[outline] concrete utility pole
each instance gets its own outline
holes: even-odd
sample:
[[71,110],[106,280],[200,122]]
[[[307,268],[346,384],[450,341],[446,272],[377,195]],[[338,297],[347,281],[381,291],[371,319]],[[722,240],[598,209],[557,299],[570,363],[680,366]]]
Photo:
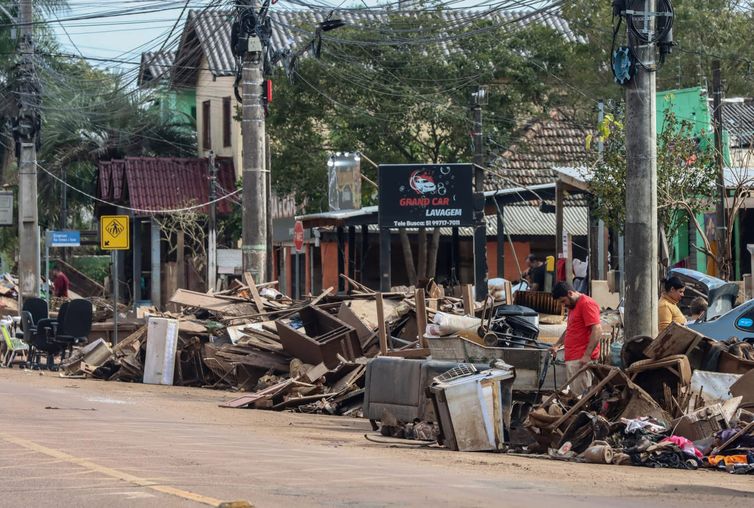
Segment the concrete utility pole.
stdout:
[[[474,182],[475,192],[484,193],[484,160],[482,122],[482,106],[486,101],[486,88],[480,88],[472,94],[472,108],[474,127],[473,135],[474,149]],[[482,211],[481,224],[474,227],[474,269],[475,299],[479,301],[484,300],[488,294],[487,281],[487,275],[486,222]]]
[[14,126],[14,137],[17,149],[19,180],[19,256],[18,260],[19,274],[19,302],[21,306],[24,299],[39,296],[40,282],[40,249],[37,201],[37,174],[36,145],[40,125],[39,102],[39,91],[34,72],[32,60],[33,52],[33,25],[32,0],[20,0],[19,7],[18,23],[20,30],[20,39],[18,48],[20,56],[16,77],[18,83],[16,99],[18,107],[16,122]]
[[[258,283],[267,281],[267,221],[268,205],[266,197],[265,116],[263,102],[263,45],[256,33],[249,33],[248,38],[248,46],[243,58],[242,75],[242,111],[243,175],[242,254],[244,271],[249,271]],[[257,2],[252,0],[245,8],[253,9],[256,13]]]
[[656,87],[655,22],[656,0],[629,0],[627,8],[633,9],[635,18],[642,16],[644,21],[641,30],[649,42],[641,41],[632,30],[628,30],[629,44],[641,64],[636,65],[636,74],[626,87],[626,140],[627,160],[626,193],[625,254],[626,269],[625,290],[625,336],[629,338],[638,335],[656,336],[658,326],[657,304],[658,300],[658,248],[656,126]]
[[217,169],[214,152],[210,151],[208,155],[209,177],[209,201],[211,202],[209,212],[208,250],[207,251],[208,258],[207,269],[207,279],[208,289],[215,291],[217,288],[216,280],[217,274],[217,246],[216,223],[216,203],[214,202],[217,197]]
[[726,199],[724,173],[724,159],[722,125],[722,82],[720,64],[720,60],[713,60],[712,65],[713,108],[714,152],[715,165],[717,172],[717,184],[719,195],[716,208],[716,217],[717,227],[715,232],[717,239],[718,257],[721,270],[718,276],[727,279],[730,275],[729,260],[727,254],[726,235],[727,231],[726,216]]

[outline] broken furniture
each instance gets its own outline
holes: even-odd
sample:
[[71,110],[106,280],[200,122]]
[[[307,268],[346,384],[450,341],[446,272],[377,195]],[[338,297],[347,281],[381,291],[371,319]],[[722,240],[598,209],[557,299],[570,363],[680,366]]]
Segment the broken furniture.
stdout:
[[512,387],[515,377],[515,370],[502,362],[496,362],[495,367],[478,373],[460,372],[455,376],[453,372],[448,375],[440,376],[430,389],[431,398],[437,415],[440,431],[438,442],[452,450],[463,451],[483,451],[502,450],[506,441],[506,435],[510,427],[510,416],[512,408]]
[[650,359],[635,362],[625,370],[630,380],[642,388],[670,415],[679,416],[684,414],[690,392],[690,385],[692,374],[690,364],[687,356],[680,354],[663,358],[658,360]]
[[315,365],[323,362],[328,368],[333,369],[341,363],[340,357],[350,361],[362,356],[361,346],[356,330],[336,317],[316,307],[310,305],[299,310],[302,327],[297,329],[281,320],[276,321],[277,331],[283,348],[291,355],[307,363]]
[[[435,421],[435,417],[431,402],[425,393],[432,383],[433,378],[458,366],[460,362],[422,359],[408,359],[397,357],[377,357],[367,362],[363,411],[364,417],[374,422],[381,420],[386,411],[400,421],[409,422],[416,420]],[[490,364],[482,363],[474,366],[479,370],[486,370]]]
[[[643,389],[631,381],[625,373],[618,368],[592,364],[588,364],[566,381],[561,389],[555,392],[529,413],[525,426],[542,449],[559,448],[567,440],[566,436],[583,435],[584,432],[594,432],[595,426],[589,418],[578,417],[580,413],[585,412],[594,414],[609,422],[623,418],[630,419],[649,416],[666,425],[672,419]],[[562,391],[572,380],[587,370],[592,374],[594,381],[590,390],[579,399],[573,398]],[[583,452],[591,441],[582,438],[583,448],[573,450],[579,453]]]
[[643,353],[646,357],[657,360],[676,355],[689,355],[697,346],[702,340],[705,337],[699,333],[684,326],[673,322],[656,336],[657,337],[644,349]]
[[566,379],[565,365],[551,362],[551,356],[548,350],[536,348],[513,348],[487,347],[467,339],[456,336],[447,337],[429,337],[428,341],[433,360],[438,360],[488,364],[495,360],[501,360],[516,369],[516,377],[513,388],[520,395],[529,394],[533,400],[540,391],[551,391],[559,388],[561,382]]

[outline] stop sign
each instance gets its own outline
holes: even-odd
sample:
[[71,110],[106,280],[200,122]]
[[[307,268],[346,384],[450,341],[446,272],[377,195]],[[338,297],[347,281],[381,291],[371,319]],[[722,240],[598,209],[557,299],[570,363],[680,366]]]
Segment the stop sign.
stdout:
[[295,248],[297,252],[301,252],[303,250],[304,236],[304,229],[302,221],[296,221],[294,226],[294,230],[293,239]]

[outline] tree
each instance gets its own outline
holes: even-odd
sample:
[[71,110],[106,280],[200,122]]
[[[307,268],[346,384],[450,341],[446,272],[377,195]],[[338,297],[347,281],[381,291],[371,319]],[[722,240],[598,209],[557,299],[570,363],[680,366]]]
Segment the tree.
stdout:
[[[560,103],[560,94],[551,92],[563,65],[567,43],[562,34],[534,22],[524,28],[503,25],[487,16],[474,17],[453,30],[453,37],[448,37],[448,19],[439,8],[413,12],[410,16],[397,12],[387,14],[378,27],[343,28],[323,41],[321,59],[304,59],[293,73],[293,82],[285,82],[283,69],[279,70],[276,97],[267,124],[272,139],[273,161],[273,185],[281,194],[294,193],[299,203],[306,202],[308,211],[318,211],[327,207],[326,151],[358,151],[381,163],[431,163],[471,161],[473,150],[471,139],[470,96],[481,85],[490,85],[489,104],[485,106],[485,134],[488,146],[505,147],[520,121]],[[428,240],[426,230],[418,231],[416,264],[406,230],[400,232],[410,283],[433,276],[441,233],[437,228]],[[363,163],[362,170],[371,180],[376,180],[376,169]],[[371,204],[368,197],[362,203]]]
[[[722,71],[726,79],[726,94],[731,95],[750,95],[754,49],[746,36],[754,26],[754,20],[751,15],[753,2],[749,0],[673,0],[674,16],[673,35],[676,46],[657,73],[657,85],[659,90],[705,86],[711,71],[711,61],[716,58],[722,59]],[[573,89],[569,99],[576,108],[584,106],[583,96],[578,91],[594,99],[619,99],[623,94],[623,90],[614,84],[609,68],[613,38],[612,28],[617,24],[617,19],[612,19],[612,2],[600,0],[577,0],[564,3],[560,12],[571,28],[586,44],[574,44],[567,56],[568,75],[565,80]],[[616,34],[615,46],[625,45],[625,23]]]
[[[716,177],[713,146],[710,140],[705,137],[700,138],[693,135],[693,125],[687,120],[679,121],[671,110],[667,109],[657,143],[657,154],[658,224],[668,238],[673,238],[683,224],[696,220],[696,215],[714,206]],[[625,224],[626,184],[626,170],[627,164],[624,128],[621,115],[608,114],[597,129],[597,138],[604,143],[604,151],[601,155],[595,148],[594,138],[587,139],[590,160],[587,174],[596,204],[594,208],[598,216],[617,231],[622,231]]]

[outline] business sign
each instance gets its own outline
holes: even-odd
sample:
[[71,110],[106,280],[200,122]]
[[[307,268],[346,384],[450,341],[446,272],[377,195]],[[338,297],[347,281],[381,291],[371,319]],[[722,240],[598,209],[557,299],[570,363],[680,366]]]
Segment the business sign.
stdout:
[[297,254],[303,251],[304,237],[304,229],[302,221],[296,221],[294,227],[294,232],[293,236],[294,246]]
[[473,214],[473,168],[471,164],[395,164],[397,165],[379,165],[379,226],[388,228],[445,227],[470,226],[474,225]]
[[80,246],[80,242],[81,240],[79,231],[48,231],[49,247],[76,247]]
[[328,194],[329,208],[331,211],[361,209],[361,181],[360,156],[355,153],[336,153],[329,158],[328,163]]
[[13,224],[14,200],[13,191],[0,191],[0,226],[12,226]]
[[104,215],[100,217],[100,226],[99,230],[100,236],[100,248],[104,250],[128,250],[130,247],[130,235],[129,231],[130,219],[128,215]]

